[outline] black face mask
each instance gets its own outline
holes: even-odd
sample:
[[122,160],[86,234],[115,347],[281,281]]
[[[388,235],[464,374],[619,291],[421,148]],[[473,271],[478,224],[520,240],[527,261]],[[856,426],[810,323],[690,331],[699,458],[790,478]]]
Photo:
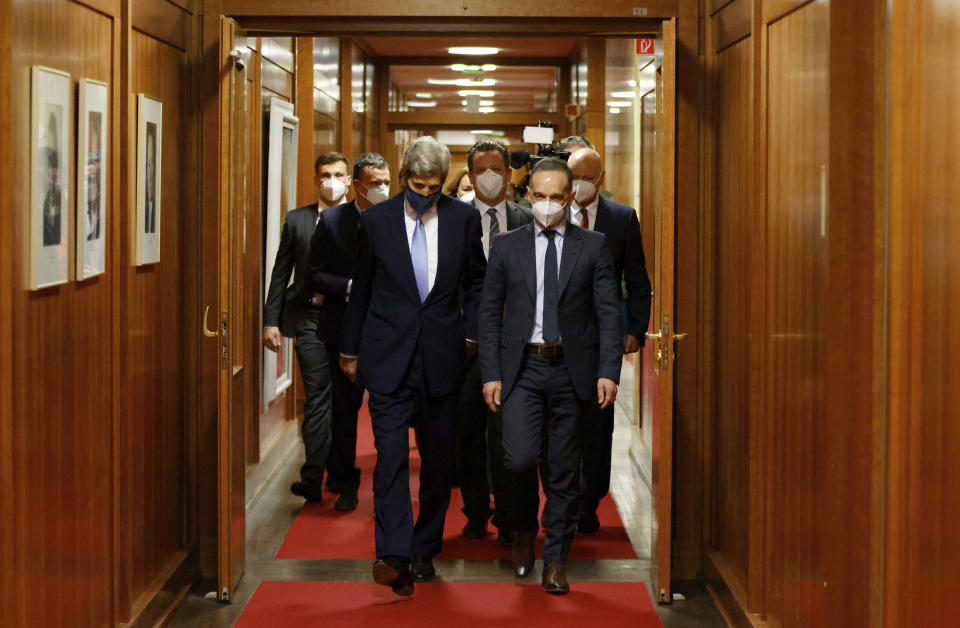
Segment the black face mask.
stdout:
[[411,189],[407,187],[405,195],[407,201],[419,216],[423,214],[427,211],[436,203],[440,196],[441,192],[439,191],[431,195],[427,196],[422,195],[415,192]]

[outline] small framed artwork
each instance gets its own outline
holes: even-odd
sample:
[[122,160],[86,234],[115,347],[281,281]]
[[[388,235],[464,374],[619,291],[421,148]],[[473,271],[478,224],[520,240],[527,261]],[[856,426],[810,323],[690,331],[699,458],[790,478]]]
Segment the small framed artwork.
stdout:
[[106,208],[108,162],[108,84],[89,79],[83,79],[79,81],[77,151],[77,164],[76,275],[78,281],[102,274],[105,270]]
[[137,194],[136,213],[134,241],[134,262],[137,266],[160,262],[161,203],[162,102],[144,94],[138,94],[137,170]]
[[65,72],[41,66],[33,66],[31,74],[31,84],[30,239],[29,287],[34,290],[65,283],[69,280],[70,264],[70,246],[69,175],[72,128],[72,112],[73,94],[71,76]]

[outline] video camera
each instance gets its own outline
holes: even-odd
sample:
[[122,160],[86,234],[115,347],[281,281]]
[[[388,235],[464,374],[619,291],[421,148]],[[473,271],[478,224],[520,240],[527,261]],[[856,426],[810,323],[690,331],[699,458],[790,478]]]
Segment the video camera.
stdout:
[[514,169],[527,168],[527,172],[521,184],[517,185],[517,193],[518,197],[524,196],[529,182],[530,171],[537,162],[543,159],[552,157],[561,159],[565,161],[570,157],[568,152],[560,150],[554,142],[554,129],[550,123],[539,120],[537,126],[524,126],[523,137],[524,142],[538,145],[537,155],[531,155],[528,151],[521,149],[510,152],[510,166]]

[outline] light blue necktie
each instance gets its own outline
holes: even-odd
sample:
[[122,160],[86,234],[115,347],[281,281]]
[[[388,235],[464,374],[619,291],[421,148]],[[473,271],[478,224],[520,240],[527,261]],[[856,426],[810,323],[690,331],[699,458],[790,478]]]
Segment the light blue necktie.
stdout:
[[425,301],[429,293],[428,260],[428,251],[424,225],[422,222],[422,213],[418,213],[415,228],[412,239],[411,254],[414,271],[418,290],[421,302]]

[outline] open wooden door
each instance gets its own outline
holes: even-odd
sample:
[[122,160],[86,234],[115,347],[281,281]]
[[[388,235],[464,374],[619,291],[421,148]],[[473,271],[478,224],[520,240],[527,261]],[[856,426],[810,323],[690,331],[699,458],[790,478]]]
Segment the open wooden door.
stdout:
[[229,601],[244,571],[245,549],[245,409],[248,405],[248,392],[245,385],[247,361],[256,356],[248,356],[240,332],[247,327],[241,318],[244,312],[245,224],[248,200],[246,190],[247,127],[250,114],[247,110],[245,59],[232,51],[247,48],[238,44],[245,41],[245,35],[230,18],[222,18],[220,56],[220,120],[219,297],[222,309],[218,315],[221,363],[218,410],[218,595],[221,601]]
[[657,528],[655,537],[657,597],[662,604],[672,602],[671,573],[673,478],[674,342],[686,336],[675,332],[675,262],[676,90],[676,18],[663,21],[657,60],[656,167],[654,222],[655,230],[653,296],[651,327],[654,331],[646,333],[651,345],[651,359],[644,361],[644,371],[653,370],[653,376],[646,372],[642,378],[644,398],[651,401],[644,404],[643,424],[652,428],[652,485]]

